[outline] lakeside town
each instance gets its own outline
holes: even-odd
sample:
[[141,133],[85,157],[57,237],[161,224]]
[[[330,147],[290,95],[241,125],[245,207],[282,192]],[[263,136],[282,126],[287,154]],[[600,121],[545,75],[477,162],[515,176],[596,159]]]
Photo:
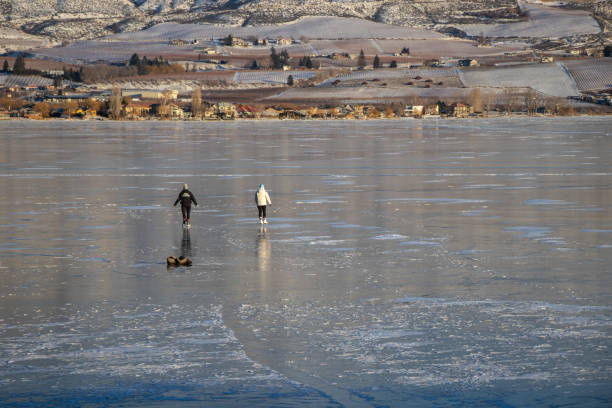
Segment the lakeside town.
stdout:
[[[403,71],[393,59],[386,69],[376,55],[371,66],[367,68],[363,51],[356,59],[356,67],[340,71],[328,70],[308,79],[294,79],[293,73],[313,73],[313,62],[309,56],[301,58],[297,67],[286,65],[291,58],[284,52],[277,56],[273,47],[269,67],[256,70],[257,60],[253,61],[251,72],[262,74],[286,74],[286,83],[270,87],[242,88],[232,89],[225,80],[207,81],[208,88],[197,86],[190,90],[162,89],[121,88],[120,81],[111,81],[111,89],[101,89],[73,79],[86,75],[86,67],[74,72],[73,68],[42,71],[28,68],[24,56],[15,57],[12,69],[5,58],[3,66],[3,82],[0,86],[0,119],[23,118],[40,119],[188,120],[285,119],[371,119],[409,117],[415,118],[448,117],[459,118],[508,115],[549,115],[604,114],[612,113],[612,95],[609,89],[601,92],[588,92],[572,97],[554,97],[528,87],[464,87],[461,92],[442,97],[448,89],[440,79],[441,73],[448,81],[449,65],[441,66],[439,61],[428,61],[426,66],[409,66],[408,70],[415,75],[407,77],[406,85],[418,91],[411,96],[385,97],[367,102],[329,99],[323,103],[315,97],[303,99],[291,97],[267,102],[260,95],[267,95],[270,90],[277,95],[288,90],[301,91],[323,86],[339,92],[353,89],[354,76],[365,73],[371,77],[360,82],[359,86],[379,94],[387,86],[376,74],[383,77]],[[160,57],[152,63],[134,53],[124,65],[114,68],[141,71],[143,75],[164,74],[178,75],[190,73],[188,64],[173,63]],[[480,63],[475,59],[458,59],[456,65],[475,69]],[[555,58],[545,55],[535,64],[552,64]],[[419,90],[430,90],[438,88],[439,94],[418,94]],[[351,55],[333,56],[328,58],[352,60]],[[233,40],[237,46],[246,47],[243,39]],[[408,54],[409,50],[405,48],[396,55]],[[277,57],[285,59],[279,63]]]
[[599,115],[612,113],[612,50],[605,8],[593,13],[518,1],[516,6],[500,7],[487,13],[487,24],[431,28],[399,26],[345,17],[305,17],[282,25],[237,26],[202,23],[194,24],[161,23],[146,29],[51,45],[48,41],[24,45],[15,39],[0,57],[0,119],[23,118],[34,119],[199,120],[270,119],[352,119],[452,117],[456,118],[510,115]]

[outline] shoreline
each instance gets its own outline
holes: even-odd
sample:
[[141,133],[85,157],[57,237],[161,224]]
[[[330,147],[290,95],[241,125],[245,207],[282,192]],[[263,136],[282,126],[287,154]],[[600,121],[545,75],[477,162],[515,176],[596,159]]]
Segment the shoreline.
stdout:
[[608,114],[600,114],[546,115],[523,115],[519,114],[509,115],[474,116],[464,117],[440,116],[414,117],[371,118],[355,119],[333,118],[280,119],[276,118],[246,118],[224,119],[205,119],[201,120],[189,119],[165,119],[155,118],[138,120],[124,119],[113,119],[102,117],[91,118],[87,119],[73,118],[49,118],[39,119],[19,117],[8,117],[4,118],[0,117],[0,123],[5,122],[23,121],[42,122],[117,122],[126,123],[131,122],[135,123],[144,122],[187,122],[192,123],[241,122],[286,122],[290,121],[301,122],[341,122],[385,121],[396,120],[416,120],[420,121],[439,120],[472,120],[512,118],[564,118],[577,117],[581,118],[590,117],[612,117],[612,113]]

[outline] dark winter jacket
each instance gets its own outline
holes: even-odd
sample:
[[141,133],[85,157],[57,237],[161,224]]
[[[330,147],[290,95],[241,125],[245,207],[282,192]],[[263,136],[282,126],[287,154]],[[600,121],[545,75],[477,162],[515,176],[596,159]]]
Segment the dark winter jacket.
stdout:
[[196,206],[198,205],[195,197],[191,191],[189,190],[183,189],[179,194],[174,204],[175,207],[178,203],[180,201],[182,206],[186,207],[190,207],[192,201]]

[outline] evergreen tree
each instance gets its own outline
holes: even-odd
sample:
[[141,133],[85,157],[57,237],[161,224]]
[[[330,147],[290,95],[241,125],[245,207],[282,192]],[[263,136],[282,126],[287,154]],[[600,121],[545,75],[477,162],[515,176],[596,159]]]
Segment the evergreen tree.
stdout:
[[403,49],[402,47],[401,54],[404,55],[410,55],[410,51],[408,47],[404,47]]
[[604,56],[607,57],[612,57],[612,45],[608,45],[604,47]]
[[281,68],[283,64],[282,64],[280,56],[277,53],[276,55],[276,51],[274,47],[272,47],[270,56],[272,68],[277,69]]
[[288,53],[286,49],[282,51],[280,55],[280,60],[281,64],[280,68],[285,65],[288,65],[290,58]]
[[18,75],[23,74],[25,73],[26,69],[25,64],[25,60],[22,54],[19,54],[16,59],[13,68],[13,73]]
[[397,68],[397,62],[398,61],[392,60],[389,67],[392,68]]
[[379,58],[378,55],[375,55],[373,62],[373,68],[381,68],[381,63]]
[[10,71],[9,65],[7,60],[4,60],[2,71],[2,72],[7,73]]
[[287,79],[287,85],[289,86],[293,86],[294,84],[294,79],[292,75],[289,75]]
[[250,69],[255,70],[259,69],[259,67],[256,60],[253,60],[252,65],[251,63]]
[[140,59],[137,53],[134,53],[131,57],[129,61],[129,66],[138,66],[140,63]]
[[310,69],[313,68],[313,64],[311,58],[308,56],[306,60],[305,66]]
[[231,34],[227,34],[229,35],[223,39],[223,45],[228,46],[232,46],[233,42],[233,39]]
[[366,61],[363,49],[361,49],[357,62],[358,66],[362,68],[366,66]]

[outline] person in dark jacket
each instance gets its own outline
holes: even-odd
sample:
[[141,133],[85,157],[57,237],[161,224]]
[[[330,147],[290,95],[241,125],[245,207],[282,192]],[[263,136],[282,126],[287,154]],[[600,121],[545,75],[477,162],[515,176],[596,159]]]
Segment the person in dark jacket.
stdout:
[[190,217],[191,205],[192,201],[196,206],[198,205],[195,197],[192,192],[188,188],[188,184],[184,184],[183,189],[179,194],[174,204],[175,207],[181,201],[181,208],[183,219],[183,224],[189,225]]

